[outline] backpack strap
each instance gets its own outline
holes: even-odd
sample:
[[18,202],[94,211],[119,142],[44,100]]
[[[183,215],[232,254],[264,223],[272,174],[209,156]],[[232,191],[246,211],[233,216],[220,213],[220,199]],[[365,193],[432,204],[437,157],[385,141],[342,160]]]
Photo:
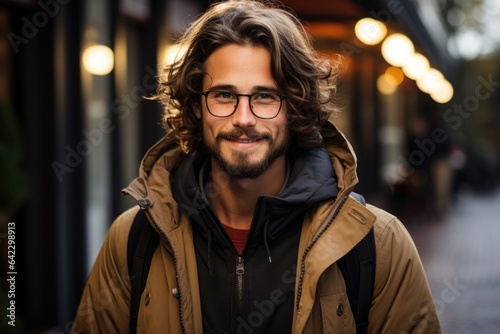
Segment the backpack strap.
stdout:
[[[338,262],[339,267],[345,280],[348,298],[356,323],[356,334],[362,334],[367,333],[368,323],[368,315],[372,298],[375,274],[375,263],[376,253],[373,227],[366,236],[350,251],[342,258]],[[367,205],[364,199],[360,194],[352,193],[351,195],[362,204]]]
[[372,228],[356,249],[356,252],[358,256],[360,268],[360,274],[358,300],[356,319],[357,334],[367,333],[368,325],[368,316],[372,299],[375,276],[375,248],[374,229]]
[[155,251],[159,242],[159,237],[157,233],[149,222],[145,213],[143,210],[139,210],[134,219],[129,234],[127,248],[127,260],[129,276],[131,283],[130,316],[130,333],[135,334],[137,330],[137,322],[141,296],[145,286],[153,254]]

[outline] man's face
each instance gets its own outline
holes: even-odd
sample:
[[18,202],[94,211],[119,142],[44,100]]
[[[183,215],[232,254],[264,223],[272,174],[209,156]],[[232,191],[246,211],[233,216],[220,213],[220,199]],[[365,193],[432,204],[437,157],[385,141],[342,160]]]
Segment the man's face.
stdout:
[[[249,97],[239,97],[238,107],[232,115],[222,118],[211,115],[207,109],[207,97],[201,96],[201,110],[197,108],[197,116],[202,119],[204,143],[213,160],[226,172],[232,177],[245,178],[255,178],[261,175],[278,159],[283,159],[288,146],[289,136],[286,114],[286,103],[282,104],[280,112],[274,119],[262,119],[255,116],[250,109]],[[279,92],[271,71],[271,61],[269,52],[265,48],[257,46],[244,46],[231,44],[220,48],[209,56],[205,64],[206,72],[203,81],[203,91],[221,90],[237,94],[252,94],[260,92]]]

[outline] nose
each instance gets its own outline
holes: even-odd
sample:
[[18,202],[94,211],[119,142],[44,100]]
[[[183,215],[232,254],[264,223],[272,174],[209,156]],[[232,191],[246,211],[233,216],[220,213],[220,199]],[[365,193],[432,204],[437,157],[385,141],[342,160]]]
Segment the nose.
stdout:
[[256,117],[253,113],[250,106],[250,96],[240,96],[237,107],[233,115],[231,116],[233,125],[240,127],[250,127],[256,125]]

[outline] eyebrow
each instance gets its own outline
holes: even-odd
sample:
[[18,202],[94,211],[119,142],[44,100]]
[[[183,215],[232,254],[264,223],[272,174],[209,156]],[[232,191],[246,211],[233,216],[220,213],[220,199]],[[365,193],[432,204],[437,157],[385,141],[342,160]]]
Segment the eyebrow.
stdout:
[[[237,91],[237,90],[236,86],[227,84],[220,84],[208,88],[207,90],[228,91],[233,92]],[[260,92],[265,91],[263,92],[278,93],[282,93],[277,89],[279,88],[268,86],[253,86],[251,92]]]

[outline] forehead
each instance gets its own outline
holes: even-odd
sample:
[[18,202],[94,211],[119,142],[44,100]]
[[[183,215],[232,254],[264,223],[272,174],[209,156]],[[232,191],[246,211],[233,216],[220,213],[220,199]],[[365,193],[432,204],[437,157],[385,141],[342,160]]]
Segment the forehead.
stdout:
[[206,90],[218,86],[232,86],[243,93],[251,90],[255,87],[262,86],[277,87],[271,71],[271,59],[269,51],[265,48],[261,46],[255,46],[230,44],[219,48],[212,53],[207,59],[205,63],[205,75],[203,81],[203,89]]

